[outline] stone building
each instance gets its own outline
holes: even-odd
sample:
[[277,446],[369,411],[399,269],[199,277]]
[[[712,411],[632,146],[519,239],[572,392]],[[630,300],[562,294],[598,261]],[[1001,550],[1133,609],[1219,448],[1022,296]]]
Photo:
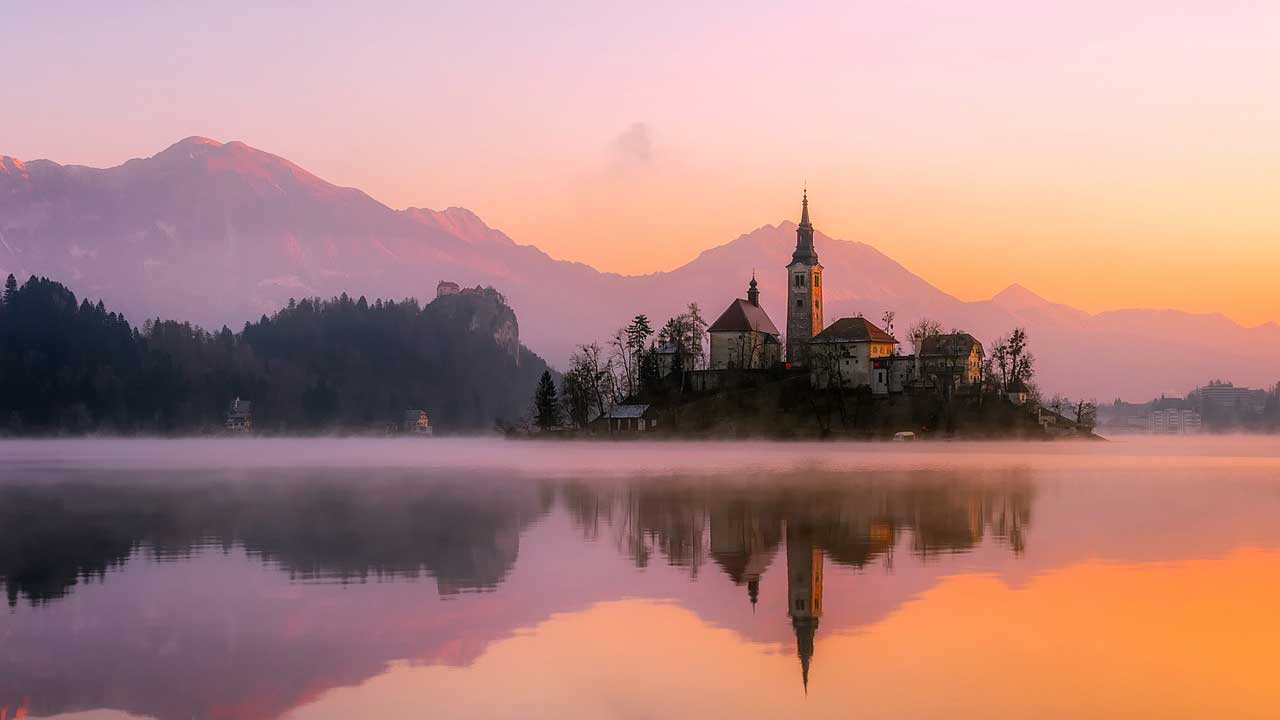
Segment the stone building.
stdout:
[[[849,387],[871,386],[873,378],[873,360],[890,357],[894,354],[898,341],[879,327],[862,317],[840,319],[808,341],[809,367],[812,387],[825,388],[834,384]],[[882,381],[887,384],[887,367],[886,376]]]
[[787,267],[788,276],[786,351],[786,360],[793,365],[806,366],[806,357],[809,347],[808,342],[823,326],[822,301],[822,269],[813,242],[814,229],[810,221],[806,189],[802,202],[802,216],[797,231],[797,244],[790,263]]
[[710,370],[739,369],[763,369],[772,367],[781,361],[781,338],[778,330],[759,303],[759,291],[754,275],[750,282],[746,300],[736,298],[708,329],[710,340]]
[[924,339],[918,354],[918,372],[921,378],[937,385],[950,384],[951,378],[959,385],[975,385],[981,381],[982,365],[984,357],[984,350],[981,342],[968,333],[951,333],[931,336]]

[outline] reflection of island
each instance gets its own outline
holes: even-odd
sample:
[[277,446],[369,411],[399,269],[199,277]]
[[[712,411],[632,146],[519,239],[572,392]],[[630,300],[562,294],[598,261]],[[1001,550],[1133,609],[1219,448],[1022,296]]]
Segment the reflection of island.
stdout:
[[[972,548],[988,539],[1017,550],[1030,513],[1031,489],[1020,477],[975,481],[948,474],[849,476],[784,475],[764,484],[724,485],[697,479],[615,482],[540,483],[472,473],[432,480],[393,469],[348,476],[333,472],[100,476],[44,483],[0,483],[0,523],[24,529],[15,542],[0,543],[0,573],[13,605],[8,630],[0,617],[0,706],[29,693],[37,714],[110,707],[148,716],[272,718],[332,687],[355,684],[383,671],[390,660],[468,665],[493,642],[559,613],[574,612],[622,596],[676,597],[712,621],[756,637],[763,629],[734,618],[734,608],[764,606],[763,621],[786,602],[789,625],[763,630],[769,643],[795,636],[800,681],[807,683],[820,619],[826,632],[842,627],[831,576],[826,579],[827,613],[823,609],[823,568],[891,564],[895,547],[922,561]],[[627,564],[611,552],[590,554],[556,523],[538,524],[558,503],[585,538],[619,549]],[[422,581],[435,581],[436,595],[422,594]]]
[[968,552],[988,538],[1016,554],[1023,553],[1033,494],[1031,482],[1019,473],[975,483],[949,473],[878,473],[874,481],[802,476],[776,478],[767,485],[731,486],[711,484],[647,483],[624,487],[571,484],[562,491],[568,511],[587,537],[595,539],[610,532],[617,547],[639,567],[648,567],[655,555],[697,577],[707,554],[735,585],[744,586],[753,609],[758,601],[760,586],[785,539],[788,614],[793,625],[803,684],[807,688],[815,636],[822,613],[823,562],[857,569],[878,561],[892,568],[894,551],[905,535],[910,553],[923,563],[941,555]]

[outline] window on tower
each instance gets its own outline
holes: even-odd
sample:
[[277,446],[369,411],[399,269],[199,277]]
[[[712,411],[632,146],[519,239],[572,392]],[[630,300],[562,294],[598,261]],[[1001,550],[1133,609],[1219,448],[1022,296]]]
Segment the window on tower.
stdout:
[[802,308],[803,306],[803,300],[799,298],[797,298],[796,303],[797,308]]
[[816,274],[815,274],[813,278],[813,286],[815,287],[819,287],[820,285],[820,276]]

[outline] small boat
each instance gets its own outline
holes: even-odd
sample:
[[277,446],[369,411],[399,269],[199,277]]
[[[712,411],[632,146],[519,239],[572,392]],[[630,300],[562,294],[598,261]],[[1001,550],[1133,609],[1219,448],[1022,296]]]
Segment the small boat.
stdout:
[[892,438],[894,442],[911,442],[916,440],[916,436],[914,432],[908,431],[896,432]]

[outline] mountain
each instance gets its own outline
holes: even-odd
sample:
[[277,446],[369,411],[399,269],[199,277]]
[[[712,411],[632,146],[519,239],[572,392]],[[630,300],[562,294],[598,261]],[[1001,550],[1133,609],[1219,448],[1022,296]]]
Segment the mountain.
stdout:
[[[393,210],[356,189],[337,187],[280,157],[240,144],[192,136],[153,156],[106,169],[0,157],[0,272],[49,275],[69,283],[80,295],[104,299],[136,322],[150,316],[181,317],[214,329],[225,323],[234,327],[281,307],[291,297],[339,295],[432,298],[439,280],[498,287],[518,313],[525,343],[561,366],[576,343],[604,339],[636,313],[646,313],[658,324],[694,300],[711,320],[733,299],[743,296],[753,269],[758,274],[764,306],[780,327],[784,321],[784,270],[795,241],[795,224],[767,225],[705,252],[676,270],[632,277],[600,272],[586,265],[554,259],[533,246],[520,245],[464,208]],[[1049,392],[1143,400],[1162,393],[1182,393],[1214,377],[1260,387],[1280,378],[1280,325],[1245,328],[1220,315],[1200,315],[1164,310],[1129,310],[1091,314],[1048,301],[1016,284],[987,301],[965,302],[945,293],[868,244],[834,239],[818,232],[814,241],[825,269],[825,319],[859,313],[878,320],[886,308],[897,312],[897,335],[922,314],[990,341],[1016,325],[1027,325],[1039,361],[1040,383]]]

